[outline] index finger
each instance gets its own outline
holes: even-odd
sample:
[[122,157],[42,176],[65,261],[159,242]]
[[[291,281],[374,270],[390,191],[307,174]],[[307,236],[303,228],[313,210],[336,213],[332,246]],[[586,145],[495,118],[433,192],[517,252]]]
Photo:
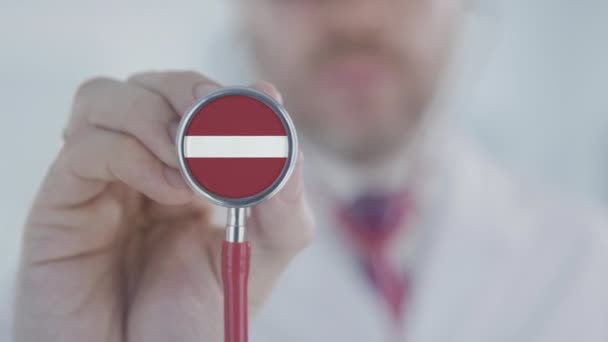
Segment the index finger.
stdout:
[[205,96],[215,90],[219,89],[222,86],[217,82],[196,72],[190,71],[169,71],[167,72],[147,72],[136,74],[130,77],[127,82],[147,89],[161,96],[172,108],[181,117],[193,103],[198,99]]

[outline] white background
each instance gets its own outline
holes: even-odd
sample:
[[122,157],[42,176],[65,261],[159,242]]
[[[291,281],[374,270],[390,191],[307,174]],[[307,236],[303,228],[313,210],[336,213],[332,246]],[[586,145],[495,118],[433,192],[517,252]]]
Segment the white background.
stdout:
[[[66,0],[44,1],[0,1],[0,94],[2,122],[0,126],[0,226],[3,235],[0,241],[0,289],[9,289],[17,258],[19,234],[26,211],[40,181],[59,146],[61,131],[65,123],[74,89],[85,78],[97,75],[124,77],[134,71],[152,69],[198,69],[214,75],[220,73],[205,68],[215,56],[208,47],[216,42],[226,27],[224,0],[180,0],[161,2],[140,0],[131,2]],[[507,166],[574,196],[599,203],[608,203],[608,32],[608,1],[516,0],[493,2],[483,1],[470,14],[473,25],[471,43],[473,79],[477,80],[465,99],[466,107],[453,113],[461,124],[475,134]],[[0,309],[0,341],[7,325],[6,310]],[[10,305],[5,299],[0,305]]]

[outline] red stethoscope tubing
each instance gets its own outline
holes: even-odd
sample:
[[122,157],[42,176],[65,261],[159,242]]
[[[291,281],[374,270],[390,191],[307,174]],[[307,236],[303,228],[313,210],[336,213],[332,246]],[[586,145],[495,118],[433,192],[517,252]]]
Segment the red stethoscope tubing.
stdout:
[[222,249],[222,277],[224,292],[224,342],[248,342],[248,307],[247,286],[250,267],[251,248],[249,241],[239,242],[234,242],[224,241]]

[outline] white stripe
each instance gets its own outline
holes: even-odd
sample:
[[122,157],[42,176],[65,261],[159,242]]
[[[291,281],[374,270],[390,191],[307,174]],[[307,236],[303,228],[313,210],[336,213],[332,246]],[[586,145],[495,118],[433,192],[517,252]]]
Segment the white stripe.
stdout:
[[287,136],[185,136],[184,141],[184,156],[187,158],[286,158],[288,154],[288,140]]

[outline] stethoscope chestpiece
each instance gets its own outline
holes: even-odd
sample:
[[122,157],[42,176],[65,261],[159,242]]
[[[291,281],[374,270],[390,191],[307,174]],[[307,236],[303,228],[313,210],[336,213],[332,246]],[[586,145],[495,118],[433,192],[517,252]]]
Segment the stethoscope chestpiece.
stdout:
[[227,87],[214,92],[196,102],[183,117],[177,130],[176,143],[180,168],[190,188],[198,194],[215,204],[229,208],[248,207],[274,196],[284,185],[293,171],[297,157],[297,136],[293,123],[284,107],[267,94],[250,88],[242,87]]

